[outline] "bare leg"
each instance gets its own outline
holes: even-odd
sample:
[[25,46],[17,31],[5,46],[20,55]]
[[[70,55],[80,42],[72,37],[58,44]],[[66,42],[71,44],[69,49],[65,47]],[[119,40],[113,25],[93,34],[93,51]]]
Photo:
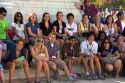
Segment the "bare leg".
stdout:
[[114,68],[116,72],[116,79],[118,77],[121,69],[121,60],[119,59],[117,60],[116,60],[114,64]]
[[89,58],[89,62],[92,73],[93,74],[95,74],[94,67],[94,63],[93,58]]
[[15,67],[15,63],[13,62],[10,63],[9,76],[9,83],[12,83],[12,80],[14,75]]
[[49,79],[50,81],[50,77],[48,64],[47,62],[43,62],[43,67],[48,81]]
[[24,72],[25,72],[28,83],[30,80],[30,74],[29,65],[27,60],[26,59],[23,63],[24,68]]
[[41,61],[37,61],[35,65],[35,81],[39,81],[40,80],[39,77],[42,67],[42,62]]

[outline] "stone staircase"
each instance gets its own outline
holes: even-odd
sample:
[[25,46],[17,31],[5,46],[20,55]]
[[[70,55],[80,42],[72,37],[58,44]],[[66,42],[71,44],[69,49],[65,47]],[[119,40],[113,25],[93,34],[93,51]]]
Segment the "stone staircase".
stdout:
[[[67,13],[73,13],[75,16],[75,21],[77,22],[81,21],[81,14],[80,12],[74,5],[75,2],[79,2],[79,0],[36,0],[38,1],[34,0],[8,0],[10,1],[4,0],[0,0],[0,5],[6,7],[8,11],[8,14],[7,19],[8,17],[10,24],[13,20],[13,19],[15,12],[19,11],[23,13],[24,17],[24,20],[27,21],[29,13],[34,12],[38,15],[39,19],[37,20],[41,21],[42,17],[42,14],[45,12],[49,12],[51,16],[51,21],[53,21],[57,18],[55,16],[57,11],[62,11],[64,14],[65,17]],[[64,20],[66,21],[66,19],[64,16]]]

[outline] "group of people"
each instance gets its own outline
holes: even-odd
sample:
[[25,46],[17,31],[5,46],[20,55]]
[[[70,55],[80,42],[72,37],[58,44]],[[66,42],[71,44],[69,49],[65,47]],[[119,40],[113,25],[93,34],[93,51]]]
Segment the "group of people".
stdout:
[[[9,66],[9,83],[13,83],[13,78],[16,66],[18,65],[22,65],[23,66],[27,81],[27,83],[31,83],[30,76],[30,68],[29,64],[32,62],[36,63],[35,64],[35,83],[40,83],[40,73],[42,68],[46,75],[47,81],[47,83],[51,83],[50,72],[51,69],[54,73],[53,76],[54,80],[59,78],[59,73],[58,68],[64,71],[64,72],[66,76],[66,80],[71,82],[76,81],[79,75],[74,71],[72,69],[72,65],[79,65],[84,68],[85,72],[85,79],[88,80],[94,80],[99,79],[103,80],[107,77],[112,73],[113,73],[116,78],[119,78],[120,74],[121,71],[122,73],[123,64],[124,66],[123,61],[125,61],[125,46],[124,37],[125,33],[124,26],[121,21],[124,19],[124,14],[121,10],[117,15],[118,19],[115,23],[112,15],[107,16],[105,20],[105,22],[101,22],[101,17],[98,13],[98,9],[92,4],[91,5],[90,0],[85,0],[83,4],[85,5],[81,5],[75,4],[76,7],[79,8],[85,12],[86,13],[82,15],[82,20],[80,23],[76,23],[74,20],[75,17],[73,13],[68,13],[66,17],[68,21],[66,24],[63,20],[63,13],[60,11],[57,12],[56,15],[57,20],[52,23],[51,24],[50,18],[50,14],[46,12],[43,14],[42,18],[42,22],[39,23],[37,20],[38,16],[34,13],[31,13],[29,16],[28,22],[24,24],[23,17],[23,16],[21,12],[16,12],[15,14],[13,23],[9,26],[7,21],[5,18],[6,14],[7,16],[7,11],[4,7],[0,7],[0,63],[1,61],[0,68],[0,74],[1,82],[4,83],[4,76],[3,67],[7,66],[8,68]],[[12,27],[11,31],[8,27]]]

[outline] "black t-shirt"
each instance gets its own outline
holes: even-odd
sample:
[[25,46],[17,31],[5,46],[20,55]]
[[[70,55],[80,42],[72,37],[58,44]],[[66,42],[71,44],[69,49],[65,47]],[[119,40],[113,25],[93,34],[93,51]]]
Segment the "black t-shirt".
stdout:
[[51,33],[53,28],[52,27],[52,23],[49,23],[49,27],[47,28],[43,22],[40,22],[39,24],[40,28],[42,31],[43,35],[47,36]]
[[19,57],[24,56],[26,58],[27,49],[25,48],[24,47],[21,51],[21,53],[17,58],[16,53],[16,46],[12,48],[11,48],[7,51],[9,51],[9,54],[8,54],[6,62],[12,61],[18,58]]
[[[53,26],[56,26],[57,28],[56,32],[60,33],[59,29],[60,31],[60,27],[58,21],[59,20],[57,20],[53,22]],[[62,29],[61,34],[64,34],[64,30],[66,27],[66,23],[62,21]]]
[[109,55],[107,54],[111,54],[109,53],[113,54],[120,49],[116,48],[118,47],[113,47],[111,48],[102,50],[101,53],[101,57],[107,57]]

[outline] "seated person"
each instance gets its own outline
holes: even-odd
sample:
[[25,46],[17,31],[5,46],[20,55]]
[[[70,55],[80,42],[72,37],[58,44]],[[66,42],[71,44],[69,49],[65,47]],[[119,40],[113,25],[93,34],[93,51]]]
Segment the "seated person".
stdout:
[[46,12],[43,14],[42,20],[43,21],[39,23],[40,29],[41,31],[42,29],[43,38],[48,40],[49,39],[49,35],[52,31],[53,28],[51,27],[53,27],[51,22],[50,21],[50,14]]
[[103,43],[102,46],[101,56],[100,54],[101,58],[101,60],[104,65],[104,67],[107,73],[108,71],[109,73],[114,71],[112,70],[115,70],[115,74],[116,76],[114,77],[118,78],[119,76],[119,75],[121,68],[121,60],[118,58],[120,58],[120,54],[118,52],[118,48],[116,47],[111,47],[111,45],[109,41],[109,40],[106,39]]
[[4,79],[4,75],[3,68],[1,62],[2,57],[3,53],[2,55],[2,50],[3,48],[1,44],[0,45],[0,82],[3,83],[4,83],[5,77]]
[[[73,78],[77,78],[77,76],[74,72],[73,74],[72,68],[72,64],[77,64],[77,65],[82,63],[83,65],[84,63],[85,71],[85,72],[89,72],[85,70],[88,70],[86,68],[87,64],[86,64],[84,59],[82,55],[80,47],[79,47],[77,43],[76,45],[76,38],[73,36],[72,35],[69,39],[69,44],[63,47],[65,48],[63,50],[64,54],[64,58],[66,62],[70,73]],[[89,78],[88,77],[88,79],[89,79]]]
[[40,79],[39,78],[42,67],[43,68],[45,72],[47,79],[47,83],[51,83],[50,79],[49,70],[48,64],[49,58],[48,51],[46,47],[45,45],[44,47],[44,40],[41,38],[37,38],[36,40],[36,44],[34,46],[30,46],[30,51],[33,58],[34,59],[36,64],[35,65],[35,83],[40,83]]
[[31,13],[30,17],[29,15],[28,23],[26,24],[27,34],[29,38],[30,42],[31,41],[38,37],[42,37],[42,35],[40,34],[42,34],[40,30],[39,23],[37,21],[37,15],[35,13]]
[[66,24],[66,28],[68,36],[74,36],[78,33],[77,29],[77,25],[74,21],[74,14],[70,13],[69,14],[68,12],[67,17],[68,22]]
[[[89,64],[91,71],[92,75],[89,76],[93,76],[91,78],[94,80],[98,78],[103,80],[104,78],[103,74],[102,76],[101,66],[99,60],[97,56],[98,45],[94,40],[94,33],[92,32],[91,31],[88,35],[88,40],[82,42],[80,48],[81,46],[82,54],[83,52],[83,57],[84,57],[87,63],[89,63]],[[98,77],[96,76],[95,69],[95,63],[96,65],[97,70],[98,74]],[[90,74],[88,73],[87,73],[88,75]]]
[[9,50],[10,47],[15,46],[15,43],[8,39],[9,37],[7,33],[8,27],[9,27],[8,24],[7,19],[6,21],[5,17],[7,14],[7,10],[5,8],[1,7],[0,8],[0,40],[2,40],[6,45],[7,43],[7,47]]
[[12,49],[8,49],[9,53],[8,57],[7,58],[7,64],[10,65],[9,72],[9,83],[14,83],[12,82],[15,70],[16,65],[23,65],[24,69],[26,75],[27,83],[31,83],[30,80],[30,74],[28,61],[26,59],[27,51],[24,47],[23,49],[24,45],[24,42],[22,40],[18,40],[17,42],[16,40],[16,46],[11,48]]
[[62,59],[61,61],[60,54],[60,50],[58,44],[56,44],[56,34],[55,33],[51,33],[50,36],[49,41],[46,45],[48,49],[50,60],[49,61],[49,65],[52,70],[53,70],[54,74],[54,78],[57,79],[58,77],[58,69],[56,68],[58,68],[62,69],[65,73],[67,78],[67,81],[71,81],[71,82],[75,80],[70,76],[70,74],[66,64]]
[[66,28],[66,24],[67,23],[63,22],[63,13],[60,11],[59,10],[56,14],[56,16],[57,20],[53,22],[53,32],[56,33],[57,36],[56,36],[59,42],[58,42],[61,47],[63,47],[64,43],[65,43],[64,39],[65,39],[67,35]]

